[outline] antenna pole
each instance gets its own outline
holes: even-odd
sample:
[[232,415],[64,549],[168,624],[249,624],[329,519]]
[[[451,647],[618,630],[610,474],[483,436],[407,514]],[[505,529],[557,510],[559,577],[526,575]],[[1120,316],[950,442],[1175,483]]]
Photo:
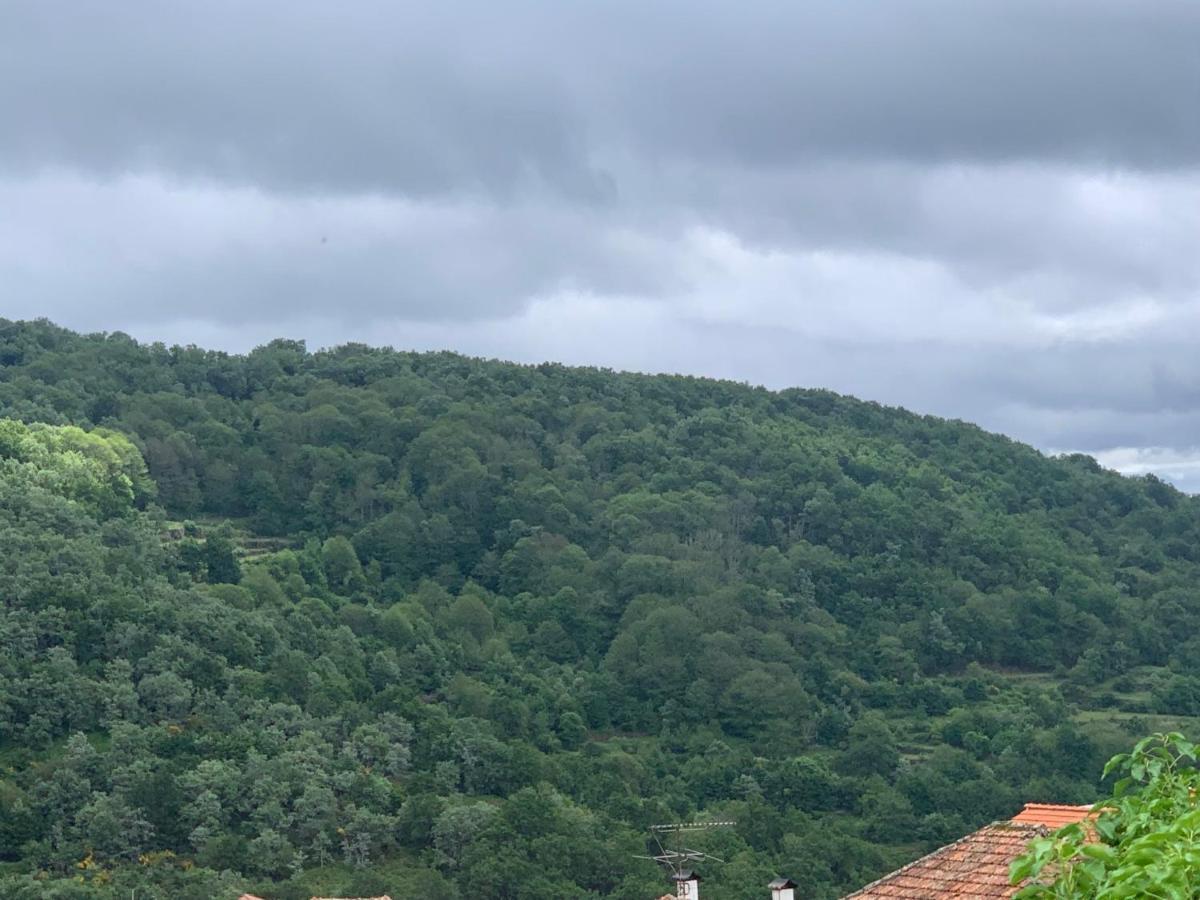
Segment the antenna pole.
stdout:
[[[701,851],[685,847],[677,849],[665,847],[660,835],[675,836],[677,840],[682,832],[728,828],[736,825],[736,821],[713,821],[705,822],[672,823],[651,825],[649,830],[659,852],[652,856],[637,855],[635,858],[650,860],[666,868],[672,876],[680,876],[685,870],[685,864],[711,860],[722,864],[724,860]],[[682,882],[677,890],[682,890]]]

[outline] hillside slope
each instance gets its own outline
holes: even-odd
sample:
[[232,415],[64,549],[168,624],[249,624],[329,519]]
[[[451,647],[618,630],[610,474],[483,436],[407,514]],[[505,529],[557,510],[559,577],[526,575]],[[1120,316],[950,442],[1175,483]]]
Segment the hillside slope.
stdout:
[[[737,819],[739,826],[704,838],[725,863],[706,872],[714,897],[758,897],[770,876],[785,873],[829,897],[1030,800],[1088,801],[1103,756],[1150,723],[1200,714],[1197,570],[1200,566],[1200,502],[1153,478],[1126,479],[1083,457],[1053,459],[973,427],[815,391],[772,392],[726,382],[495,362],[349,346],[318,354],[282,340],[240,357],[0,320],[0,442],[0,874],[4,896],[216,896],[250,886],[269,897],[306,896],[317,889],[417,897],[651,896],[660,881],[644,854],[649,824],[697,815]],[[260,538],[253,560],[235,554],[246,534]]]

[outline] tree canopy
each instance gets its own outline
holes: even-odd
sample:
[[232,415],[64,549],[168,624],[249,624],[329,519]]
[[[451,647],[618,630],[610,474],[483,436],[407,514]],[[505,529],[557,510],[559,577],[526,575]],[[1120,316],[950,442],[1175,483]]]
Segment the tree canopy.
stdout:
[[971,426],[812,390],[770,391],[724,381],[497,362],[351,345],[311,353],[301,342],[278,340],[242,356],[0,320],[0,895],[16,897],[234,897],[243,889],[276,899],[335,893],[424,897],[656,896],[664,882],[646,856],[652,823],[710,817],[739,823],[698,839],[724,862],[703,873],[720,896],[757,898],[773,874],[805,881],[813,898],[834,897],[1033,799],[1089,803],[1098,795],[1093,772],[1133,734],[1189,726],[1199,713],[1200,502],[1151,477],[1124,478],[1081,456],[1053,457]]

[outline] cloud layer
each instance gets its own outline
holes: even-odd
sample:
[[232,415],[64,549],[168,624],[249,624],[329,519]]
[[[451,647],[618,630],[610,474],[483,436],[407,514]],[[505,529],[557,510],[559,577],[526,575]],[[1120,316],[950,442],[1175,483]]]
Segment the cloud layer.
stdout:
[[1155,471],[1200,490],[1200,357],[1194,351],[1200,318],[1200,7],[1187,1],[917,0],[907,3],[540,3],[160,3],[39,0],[4,4],[0,18],[0,316],[45,316],[75,327],[242,349],[282,333],[318,344],[347,340],[721,376],[768,384],[822,386],[984,424],[1052,450],[1084,450],[1128,471]]

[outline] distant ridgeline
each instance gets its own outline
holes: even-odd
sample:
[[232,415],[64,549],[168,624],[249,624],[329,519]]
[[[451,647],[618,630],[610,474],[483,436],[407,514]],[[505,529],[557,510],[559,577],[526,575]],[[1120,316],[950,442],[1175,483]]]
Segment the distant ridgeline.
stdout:
[[709,897],[757,897],[776,874],[804,884],[806,898],[833,897],[1034,800],[1077,804],[1098,796],[1093,773],[1134,734],[1177,727],[1196,734],[1200,690],[1200,503],[1154,478],[1124,478],[1083,457],[1053,458],[973,427],[812,390],[774,392],[721,381],[506,363],[351,346],[309,354],[302,343],[278,340],[243,357],[0,320],[0,897],[194,898],[331,894],[434,898],[607,896],[643,900],[667,889],[652,863],[651,823],[700,819],[739,823],[695,838],[717,862],[703,872]]

